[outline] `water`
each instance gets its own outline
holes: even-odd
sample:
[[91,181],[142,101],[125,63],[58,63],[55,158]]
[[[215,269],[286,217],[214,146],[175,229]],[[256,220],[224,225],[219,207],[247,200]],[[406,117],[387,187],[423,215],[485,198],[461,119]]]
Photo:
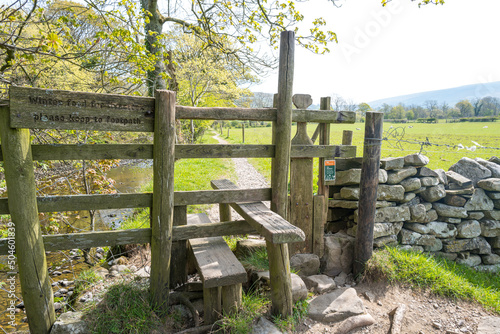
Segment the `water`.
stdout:
[[[133,193],[141,191],[141,187],[152,179],[152,165],[151,161],[144,161],[134,164],[127,164],[119,166],[108,171],[107,175],[116,181],[115,186],[117,191],[121,193]],[[56,270],[62,272],[65,270],[71,271],[56,277],[50,274],[51,283],[65,280],[74,281],[80,271],[90,269],[90,266],[83,262],[83,258],[75,258],[70,251],[60,251],[56,252],[47,252],[46,256],[49,269]],[[2,285],[0,289],[0,333],[9,333],[21,330],[28,330],[28,324],[21,322],[26,316],[23,310],[15,315],[15,319],[16,327],[10,326],[8,322],[12,320],[8,316],[7,308],[12,298],[9,298],[7,291],[10,285]],[[118,228],[122,222],[132,215],[134,209],[121,209],[117,210],[101,210],[96,213],[95,226],[95,230],[108,230]],[[88,211],[79,211],[81,212],[64,213],[64,218],[69,224],[59,228],[59,233],[67,233],[73,231],[84,230],[88,231],[90,224],[90,215]],[[7,283],[8,277],[6,267],[8,258],[5,256],[0,256],[0,282]],[[21,294],[19,276],[15,276],[15,295],[20,298]],[[61,288],[57,285],[53,287],[54,293]],[[19,304],[21,300],[15,300],[15,305]]]

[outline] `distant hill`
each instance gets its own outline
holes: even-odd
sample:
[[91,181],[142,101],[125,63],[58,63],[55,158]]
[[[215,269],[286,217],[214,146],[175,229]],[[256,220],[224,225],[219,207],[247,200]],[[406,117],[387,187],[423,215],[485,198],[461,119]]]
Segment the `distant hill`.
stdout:
[[448,105],[453,106],[461,100],[468,99],[481,98],[487,96],[497,97],[500,98],[500,81],[496,82],[481,84],[475,84],[446,89],[418,93],[382,99],[369,102],[367,103],[374,109],[378,109],[385,103],[391,105],[397,105],[401,103],[405,105],[415,104],[424,106],[425,102],[429,100],[437,100],[439,104],[446,102]]

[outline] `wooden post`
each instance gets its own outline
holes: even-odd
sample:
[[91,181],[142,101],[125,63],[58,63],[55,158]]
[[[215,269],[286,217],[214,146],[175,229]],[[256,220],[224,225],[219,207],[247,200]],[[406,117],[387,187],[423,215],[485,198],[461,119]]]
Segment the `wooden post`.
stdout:
[[221,290],[222,300],[222,307],[225,314],[233,314],[237,312],[242,304],[242,283],[234,284],[233,285],[223,286]]
[[221,295],[221,287],[216,287],[212,288],[203,288],[204,312],[204,324],[212,324],[218,320],[219,316],[222,312]]
[[[172,243],[171,259],[170,282],[171,286],[174,287],[181,285],[187,282],[187,243],[186,239],[181,241],[176,241]],[[183,206],[174,206],[173,222],[173,226],[178,226],[187,225],[187,206],[183,205]]]
[[[324,174],[324,164],[325,158],[319,158],[318,181],[318,196],[315,200],[320,201],[321,199],[324,203],[317,203],[318,208],[323,208],[321,217],[314,217],[313,238],[313,243],[314,247],[313,252],[320,257],[323,257],[324,245],[324,226],[326,222],[328,210],[329,187],[325,185]],[[319,145],[330,145],[330,123],[320,123],[318,127],[319,129]],[[320,99],[320,110],[330,110],[331,98],[329,97],[324,97]],[[318,215],[320,210],[316,210],[315,215]]]
[[[310,158],[292,158],[290,164],[290,213],[289,211],[290,222],[304,231],[306,238],[305,242],[297,242],[290,245],[290,255],[301,253],[313,253],[313,189],[313,157]],[[292,140],[292,145],[314,145],[307,133],[307,122],[297,122],[297,132],[295,136]],[[293,103],[299,109],[307,109],[312,103],[311,95],[300,94],[293,95]]]
[[232,217],[231,208],[229,204],[220,203],[219,206],[219,216],[220,222],[225,222],[232,221]]
[[0,109],[0,128],[5,174],[8,192],[8,204],[12,221],[15,225],[15,250],[21,286],[21,291],[28,319],[30,332],[36,334],[47,334],[55,321],[55,314],[53,302],[53,294],[50,279],[49,279],[41,228],[39,223],[36,196],[36,190],[30,140],[30,133],[28,129],[11,129],[9,125],[9,108],[3,105]]
[[363,158],[360,185],[360,191],[358,221],[355,250],[355,255],[353,269],[355,277],[363,272],[366,262],[371,258],[373,250],[373,233],[379,175],[379,169],[381,150],[381,144],[383,128],[383,112],[366,112],[365,134]]
[[[272,160],[272,174],[271,178],[272,196],[271,209],[282,217],[286,219],[287,215],[288,189],[288,169],[290,161],[291,144],[292,98],[294,63],[294,31],[283,31],[281,35],[277,102],[277,117],[273,131],[273,143],[275,147],[275,156]],[[273,244],[267,240],[266,244],[269,258],[271,292],[272,308],[271,312],[285,317],[292,314],[292,304],[291,281],[288,246],[287,244]]]
[[244,145],[245,141],[245,123],[242,123],[242,142]]
[[343,130],[342,145],[352,145],[353,131],[351,130]]
[[166,312],[168,304],[170,273],[170,267],[174,202],[175,121],[175,107],[176,97],[175,92],[158,89],[155,93],[155,108],[153,168],[154,181],[153,186],[152,232],[151,245],[151,266],[150,287],[151,301],[153,306],[161,311]]

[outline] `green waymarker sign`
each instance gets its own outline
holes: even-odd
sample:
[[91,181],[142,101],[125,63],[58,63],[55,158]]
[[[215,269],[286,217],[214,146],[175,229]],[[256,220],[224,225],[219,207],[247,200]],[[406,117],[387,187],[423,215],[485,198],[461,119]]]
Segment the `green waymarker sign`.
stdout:
[[335,167],[335,160],[325,160],[324,163],[324,171],[325,181],[335,181],[336,170]]

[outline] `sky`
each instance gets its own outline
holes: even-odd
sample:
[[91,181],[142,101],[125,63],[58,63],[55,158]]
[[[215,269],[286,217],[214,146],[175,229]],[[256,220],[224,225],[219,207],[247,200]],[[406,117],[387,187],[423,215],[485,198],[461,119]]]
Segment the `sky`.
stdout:
[[[394,0],[383,8],[379,0],[345,0],[339,9],[326,0],[310,0],[301,12],[308,17],[322,16],[326,19],[329,29],[337,33],[338,43],[330,45],[331,53],[323,55],[317,55],[296,46],[295,57],[294,93],[309,94],[313,97],[313,103],[318,104],[320,97],[336,94],[359,103],[383,98],[479,83],[500,81],[500,44],[497,37],[500,32],[500,0],[447,0],[444,5],[430,5],[418,7],[418,3],[407,0]],[[258,85],[250,88],[255,92],[277,93],[277,70]]]

